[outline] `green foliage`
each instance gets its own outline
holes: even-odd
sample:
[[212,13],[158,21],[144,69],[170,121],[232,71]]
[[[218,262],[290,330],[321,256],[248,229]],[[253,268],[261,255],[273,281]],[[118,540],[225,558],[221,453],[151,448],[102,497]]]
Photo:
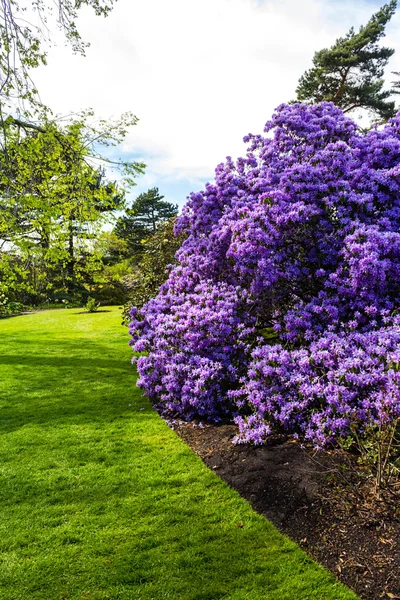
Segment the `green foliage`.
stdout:
[[118,238],[113,232],[105,231],[101,231],[93,242],[92,252],[99,258],[96,264],[96,269],[92,272],[90,278],[86,279],[85,287],[90,295],[102,304],[119,305],[123,304],[126,300],[126,290],[124,284],[124,278],[130,274],[132,270],[129,257],[127,259],[127,246],[125,241]]
[[299,81],[297,89],[297,102],[316,103],[322,101],[332,101],[346,113],[357,108],[366,109],[380,119],[386,120],[395,114],[395,103],[389,100],[392,91],[383,90],[384,83],[383,79],[384,69],[395,50],[384,47],[379,47],[378,42],[385,34],[385,27],[395,12],[397,4],[396,0],[392,0],[383,6],[357,34],[352,27],[344,38],[339,38],[331,48],[321,50],[315,53],[313,60],[313,68],[305,72]]
[[158,188],[153,188],[144,193],[139,195],[130,208],[126,212],[126,214],[117,220],[114,230],[115,235],[126,242],[130,256],[137,258],[143,254],[143,243],[152,236],[163,223],[177,215],[178,210],[178,206],[163,200],[164,196],[160,196]]
[[7,316],[21,313],[25,308],[23,304],[19,302],[11,301],[4,294],[0,294],[0,316]]
[[124,178],[120,184],[107,180],[104,169],[109,163],[99,155],[99,146],[115,145],[121,142],[129,127],[137,122],[136,117],[128,114],[113,122],[100,121],[97,125],[91,123],[92,112],[83,112],[73,121],[62,126],[48,121],[32,127],[10,118],[4,125],[7,129],[5,150],[0,155],[2,175],[0,182],[0,236],[7,251],[0,253],[0,271],[3,290],[7,293],[17,293],[24,290],[37,297],[36,301],[43,301],[58,291],[66,290],[70,295],[84,294],[85,286],[101,267],[101,257],[94,241],[111,212],[124,207],[126,190],[133,185],[132,176],[143,172],[143,163],[113,162]]
[[297,545],[278,532],[264,517],[255,513],[248,503],[210,471],[152,409],[149,402],[135,386],[125,328],[120,326],[118,309],[92,316],[71,311],[48,311],[0,321],[2,380],[0,435],[0,461],[3,479],[0,488],[2,568],[0,582],[0,597],[5,600],[139,600],[223,600],[307,600],[355,600],[356,596],[336,581],[334,577],[311,560]]
[[392,74],[397,76],[397,80],[393,81],[392,84],[392,93],[395,94],[400,94],[400,72],[392,72]]
[[169,272],[168,266],[175,263],[175,255],[185,239],[183,232],[176,237],[174,233],[174,227],[175,217],[165,222],[152,237],[149,238],[143,245],[143,251],[141,259],[130,276],[125,278],[124,282],[127,289],[129,299],[124,309],[124,321],[129,322],[129,311],[132,306],[140,308],[147,302],[156,295],[161,285],[166,281]]
[[[85,111],[75,116],[73,121],[54,119],[50,110],[43,105],[31,77],[31,70],[46,63],[46,50],[53,26],[58,25],[74,51],[83,54],[87,46],[80,36],[76,23],[79,11],[83,6],[91,7],[98,16],[108,16],[116,0],[37,0],[31,3],[25,0],[0,0],[0,263],[0,290],[12,298],[34,304],[55,300],[58,293],[67,293],[69,303],[84,302],[91,287],[101,286],[102,296],[110,297],[111,291],[121,302],[121,273],[111,275],[109,265],[101,283],[99,274],[105,266],[96,239],[109,215],[125,206],[125,191],[134,185],[136,176],[143,171],[144,165],[139,162],[106,160],[103,154],[104,148],[118,145],[138,119],[133,114],[125,113],[118,119],[93,123],[93,110]],[[109,179],[112,167],[120,173],[118,186]],[[114,279],[119,277],[118,288],[114,286]]]
[[122,262],[129,257],[129,251],[127,242],[116,235],[114,231],[102,231],[96,239],[96,248],[102,257],[102,260],[105,265],[111,265]]
[[124,283],[125,278],[130,275],[132,269],[129,260],[123,260],[114,264],[106,264],[102,263],[100,270],[94,273],[91,285],[88,286],[91,294],[99,301],[103,304],[120,305],[126,303],[127,296],[126,287]]
[[94,299],[95,298],[89,297],[85,307],[87,311],[87,312],[92,313],[97,312],[99,308],[100,304]]
[[352,429],[352,434],[347,440],[347,449],[355,447],[359,455],[359,464],[365,469],[368,476],[373,476],[375,480],[376,491],[379,495],[380,490],[384,488],[390,488],[391,484],[398,485],[398,479],[400,472],[400,419],[396,418],[393,423],[377,426],[367,426],[364,431],[361,437],[355,425]]

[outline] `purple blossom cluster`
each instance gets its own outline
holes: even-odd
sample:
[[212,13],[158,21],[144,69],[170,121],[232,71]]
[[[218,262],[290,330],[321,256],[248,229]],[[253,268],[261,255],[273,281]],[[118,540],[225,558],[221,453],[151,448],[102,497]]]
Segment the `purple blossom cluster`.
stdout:
[[188,420],[195,417],[204,417],[217,421],[224,415],[231,414],[233,407],[226,392],[236,386],[244,363],[248,358],[248,339],[254,332],[255,319],[247,314],[247,295],[245,291],[222,282],[204,281],[197,283],[190,277],[184,278],[184,269],[177,267],[157,298],[149,302],[141,312],[145,312],[145,319],[132,308],[130,330],[136,341],[134,345],[135,350],[147,353],[136,360],[140,376],[138,383],[159,406],[162,412],[180,415]]
[[261,445],[273,429],[288,431],[303,435],[306,440],[310,440],[317,446],[322,446],[327,442],[346,435],[353,431],[361,435],[367,426],[387,424],[400,415],[400,326],[396,325],[365,333],[335,334],[325,334],[308,347],[292,350],[285,349],[281,345],[261,346],[254,350],[246,379],[240,391],[232,392],[240,406],[250,408],[252,412],[248,417],[239,416],[235,419],[239,427],[238,441],[250,441]]
[[130,329],[134,351],[146,353],[137,360],[141,386],[163,412],[187,419],[198,417],[214,420],[235,415],[239,428],[238,440],[262,443],[274,427],[302,434],[319,446],[336,437],[372,424],[387,422],[399,416],[399,323],[397,315],[400,293],[400,114],[384,127],[364,133],[331,102],[314,105],[281,105],[265,127],[265,135],[247,135],[248,154],[234,162],[230,157],[216,169],[215,182],[206,184],[204,191],[192,193],[175,228],[185,232],[189,235],[177,255],[178,263],[156,297],[139,311],[133,308]]

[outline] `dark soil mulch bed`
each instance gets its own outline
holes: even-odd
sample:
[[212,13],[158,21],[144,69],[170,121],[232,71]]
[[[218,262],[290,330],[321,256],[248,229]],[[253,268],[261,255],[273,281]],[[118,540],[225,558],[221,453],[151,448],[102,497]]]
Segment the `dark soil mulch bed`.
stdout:
[[302,449],[299,444],[285,437],[272,438],[267,446],[233,445],[232,439],[236,433],[235,425],[206,425],[202,428],[190,422],[171,425],[181,437],[203,460],[205,464],[250,502],[256,511],[263,514],[283,532],[298,543],[309,555],[328,568],[337,578],[355,591],[362,600],[377,600],[381,598],[400,598],[400,491],[385,492],[378,500],[373,492],[372,480],[357,475],[355,457],[341,451],[313,453],[311,449]]

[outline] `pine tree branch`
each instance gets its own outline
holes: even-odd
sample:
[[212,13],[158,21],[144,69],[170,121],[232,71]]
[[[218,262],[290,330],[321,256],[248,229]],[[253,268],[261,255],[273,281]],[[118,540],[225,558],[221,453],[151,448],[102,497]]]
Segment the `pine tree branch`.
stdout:
[[333,102],[337,99],[343,90],[346,82],[346,80],[351,68],[351,66],[348,66],[345,70],[343,75],[338,89],[333,97]]

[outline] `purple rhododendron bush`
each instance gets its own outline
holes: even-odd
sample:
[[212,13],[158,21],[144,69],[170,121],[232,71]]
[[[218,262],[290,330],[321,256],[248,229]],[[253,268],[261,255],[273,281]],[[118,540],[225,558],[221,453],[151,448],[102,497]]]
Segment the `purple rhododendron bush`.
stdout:
[[140,310],[132,309],[130,330],[134,350],[145,353],[137,361],[140,385],[162,411],[188,419],[197,418],[214,420],[233,415],[238,425],[238,440],[263,443],[272,430],[282,430],[304,436],[318,446],[350,434],[361,437],[367,430],[393,427],[400,414],[400,320],[398,314],[400,289],[400,115],[381,128],[364,133],[332,103],[281,105],[265,127],[265,135],[247,135],[248,154],[235,162],[230,158],[216,168],[215,182],[206,184],[204,191],[192,193],[175,228],[189,234],[177,255],[178,261],[157,296]]

